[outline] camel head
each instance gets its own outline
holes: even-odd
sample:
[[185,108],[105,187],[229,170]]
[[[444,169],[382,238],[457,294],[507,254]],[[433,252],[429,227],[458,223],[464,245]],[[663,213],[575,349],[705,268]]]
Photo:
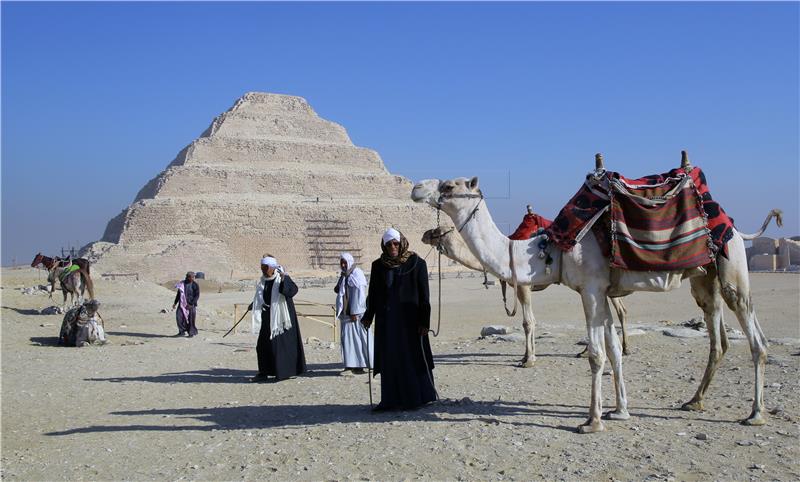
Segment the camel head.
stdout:
[[472,209],[478,199],[482,198],[482,194],[478,187],[478,177],[467,178],[461,177],[448,180],[429,179],[418,182],[412,190],[411,197],[414,202],[426,203],[436,208],[440,208],[451,215],[463,209]]
[[422,243],[424,244],[433,246],[438,244],[440,241],[444,231],[440,226],[436,228],[430,229],[424,232],[422,238]]

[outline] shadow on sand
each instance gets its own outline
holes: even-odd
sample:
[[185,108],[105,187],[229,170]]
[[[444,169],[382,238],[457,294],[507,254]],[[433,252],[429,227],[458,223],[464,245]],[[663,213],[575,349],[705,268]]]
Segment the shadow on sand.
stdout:
[[129,332],[121,331],[105,331],[106,335],[111,336],[126,337],[149,338],[173,338],[171,337],[179,338],[174,335],[166,335],[150,333]]
[[41,315],[41,314],[40,310],[34,309],[28,309],[16,308],[8,306],[2,306],[0,308],[7,309],[11,310],[23,315],[37,315],[37,316]]
[[[579,420],[585,419],[585,408],[566,409],[551,405],[546,407],[524,402],[463,402],[447,400],[429,404],[416,410],[373,413],[368,406],[335,404],[307,405],[278,405],[136,410],[112,412],[114,416],[156,418],[160,421],[166,416],[173,417],[176,422],[193,418],[198,424],[185,425],[175,424],[139,424],[114,426],[108,425],[91,426],[47,433],[44,435],[55,436],[104,432],[149,431],[197,431],[271,429],[354,423],[383,423],[397,420],[404,421],[442,422],[447,423],[480,422],[491,424],[507,424],[519,426],[548,428],[574,432]],[[575,425],[548,424],[530,421],[504,420],[505,417],[514,417],[520,415],[560,419],[567,418],[575,420]]]
[[[531,402],[451,400],[447,399],[408,411],[371,412],[369,406],[361,405],[327,404],[313,405],[279,405],[154,409],[111,412],[112,416],[154,418],[163,423],[163,417],[170,417],[177,423],[166,424],[98,425],[45,433],[48,437],[92,433],[140,431],[197,431],[271,429],[319,426],[331,424],[364,423],[383,423],[397,421],[444,423],[458,423],[479,422],[491,425],[502,424],[529,428],[534,427],[552,429],[574,433],[577,426],[587,418],[587,407],[582,405],[568,405]],[[635,419],[658,419],[662,420],[679,419],[732,424],[737,420],[697,418],[695,412],[686,412],[676,408],[654,407],[632,407],[631,414]],[[182,425],[178,423],[191,418],[197,423]],[[610,424],[627,424],[623,421],[611,421]],[[526,416],[526,421],[520,421],[518,416]],[[564,419],[569,419],[569,425],[563,425]]]
[[31,337],[30,339],[31,345],[38,346],[59,346],[60,348],[59,341],[59,336],[52,336],[50,337]]
[[[86,378],[87,381],[119,383],[130,382],[142,382],[171,384],[178,383],[220,383],[233,384],[250,383],[250,378],[257,374],[257,370],[249,370],[218,368],[181,372],[175,372],[152,376],[119,377],[99,378]],[[305,373],[300,377],[313,378],[331,376],[337,376],[341,370],[341,364],[329,363],[331,364],[309,364]],[[52,338],[57,344],[58,338]]]
[[[498,366],[516,366],[524,354],[509,354],[485,352],[473,352],[471,353],[458,353],[438,354],[434,355],[434,362],[438,365],[462,365],[466,364],[471,365]],[[574,359],[577,356],[573,353],[545,353],[537,352],[535,357],[554,357]]]

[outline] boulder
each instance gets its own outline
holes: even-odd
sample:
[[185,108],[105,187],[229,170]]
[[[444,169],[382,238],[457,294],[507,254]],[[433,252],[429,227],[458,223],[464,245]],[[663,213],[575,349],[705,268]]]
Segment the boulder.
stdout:
[[501,325],[491,325],[481,328],[481,337],[485,337],[493,335],[502,335],[510,333],[511,329],[507,326]]

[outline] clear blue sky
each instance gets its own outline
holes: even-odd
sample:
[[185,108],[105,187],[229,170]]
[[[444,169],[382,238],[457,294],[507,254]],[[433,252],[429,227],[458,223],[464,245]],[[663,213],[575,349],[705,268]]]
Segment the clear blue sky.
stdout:
[[107,222],[131,202],[137,192],[241,95],[252,90],[304,96],[322,117],[343,124],[356,144],[378,150],[390,171],[413,179],[480,175],[500,228],[519,222],[526,202],[550,218],[577,190],[597,151],[605,153],[607,167],[634,178],[676,167],[682,148],[707,172],[712,193],[746,233],[756,230],[771,207],[785,209],[786,228],[767,232],[773,236],[798,235],[799,192],[798,3],[272,3],[2,3],[2,264],[29,262],[36,252],[54,253],[60,246],[81,245],[100,238]]

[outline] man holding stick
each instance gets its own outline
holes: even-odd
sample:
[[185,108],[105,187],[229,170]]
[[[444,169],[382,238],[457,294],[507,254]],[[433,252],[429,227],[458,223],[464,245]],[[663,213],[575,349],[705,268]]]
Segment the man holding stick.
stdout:
[[275,381],[281,381],[300,374],[306,371],[306,364],[300,331],[293,299],[299,288],[284,271],[273,256],[265,256],[261,261],[262,276],[257,284],[253,301],[247,309],[252,311],[252,321],[254,328],[260,331],[256,348],[258,361],[258,374],[250,380],[253,382],[266,382],[271,377],[275,377]]

